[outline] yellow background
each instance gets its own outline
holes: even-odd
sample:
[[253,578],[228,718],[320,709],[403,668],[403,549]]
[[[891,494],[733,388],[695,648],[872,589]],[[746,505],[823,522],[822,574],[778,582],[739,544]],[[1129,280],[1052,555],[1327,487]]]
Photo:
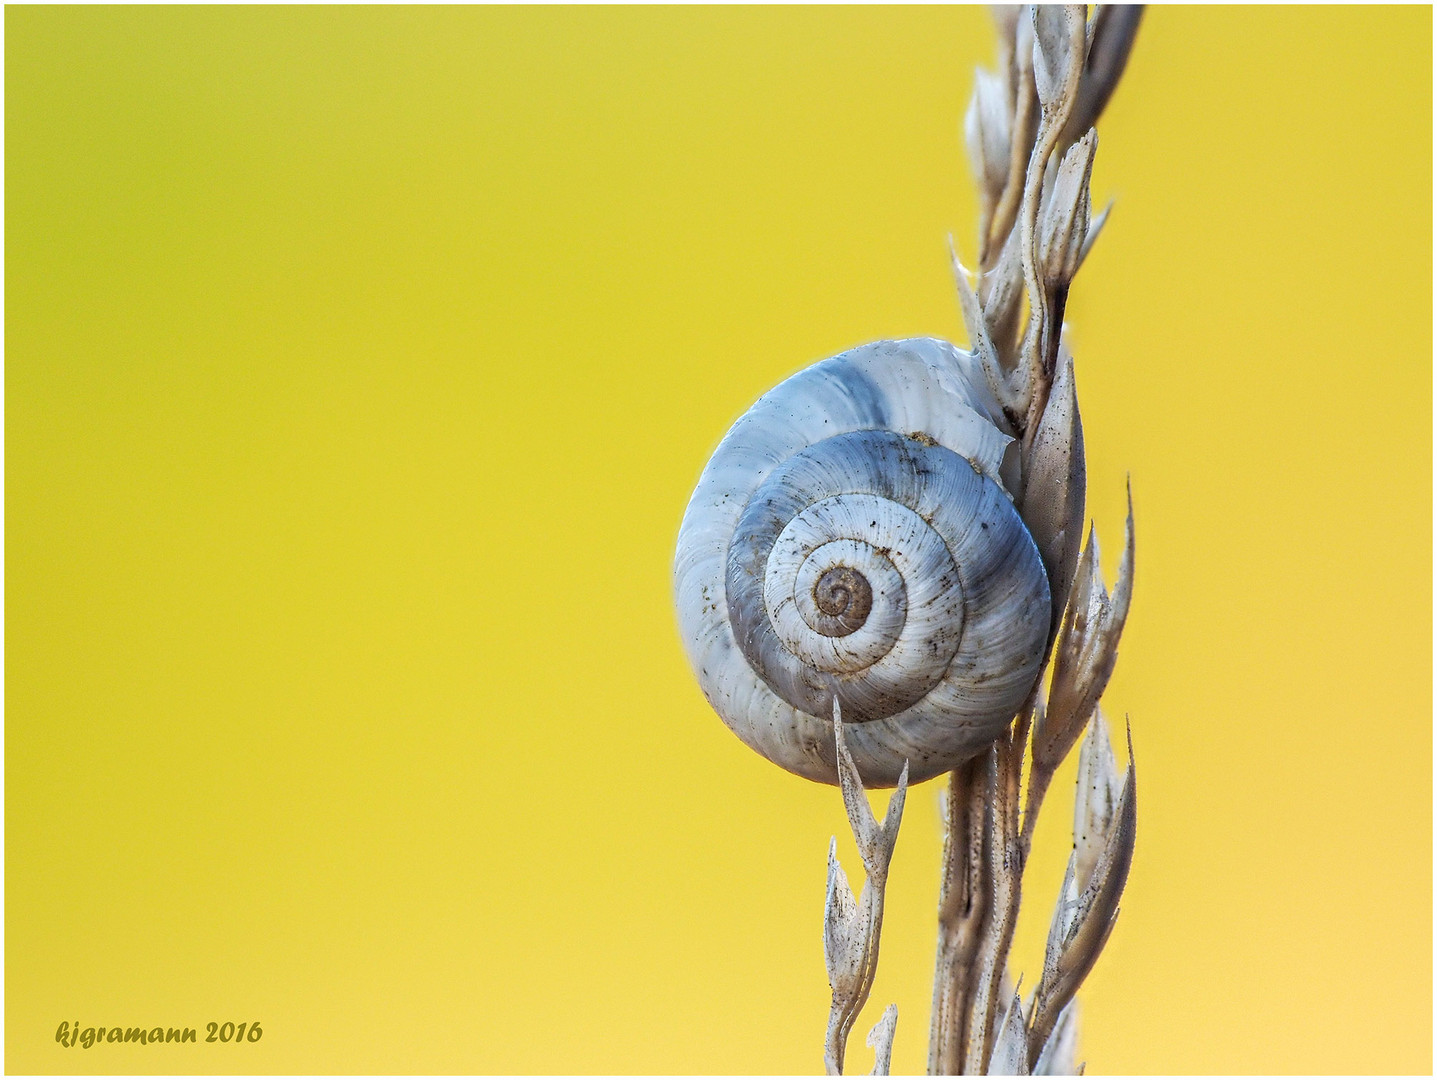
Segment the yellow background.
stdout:
[[[933,333],[963,340],[943,245],[950,229],[971,260],[976,199],[956,134],[977,64],[995,50],[985,11],[934,9],[7,9],[6,15],[6,1067],[13,1071],[817,1071],[828,1003],[819,932],[828,836],[859,878],[836,791],[787,776],[743,747],[709,711],[683,662],[671,612],[669,558],[689,489],[723,430],[754,398],[799,366],[867,339]],[[1103,123],[1094,189],[1118,204],[1069,305],[1088,445],[1091,500],[1112,574],[1129,472],[1140,530],[1137,594],[1107,709],[1131,716],[1140,774],[1139,846],[1118,929],[1084,993],[1083,1054],[1094,1072],[1431,1070],[1431,10],[1164,8],[1149,11],[1126,80]],[[895,861],[878,984],[849,1051],[854,1072],[872,1064],[860,1037],[889,1000],[900,1006],[894,1068],[922,1069],[926,1050],[938,864],[937,783],[913,790]],[[259,1044],[60,1049],[59,1021],[151,1026],[260,1020]],[[1031,984],[1065,857],[1068,782],[1059,783],[1035,852],[1016,960]]]

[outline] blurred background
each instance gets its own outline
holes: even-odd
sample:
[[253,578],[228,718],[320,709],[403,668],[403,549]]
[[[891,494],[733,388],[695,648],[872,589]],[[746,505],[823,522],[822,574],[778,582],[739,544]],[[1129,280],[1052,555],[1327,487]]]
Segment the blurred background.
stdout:
[[[741,745],[709,711],[685,665],[670,608],[671,549],[689,492],[717,439],[754,398],[800,366],[863,341],[922,333],[965,341],[947,265],[946,233],[972,262],[977,204],[958,134],[975,67],[995,56],[990,16],[978,8],[10,8],[6,12],[6,1070],[22,1072],[818,1072],[828,1003],[820,934],[828,838],[859,877],[838,793],[784,774]],[[1431,9],[1162,8],[1147,13],[1126,78],[1101,125],[1094,200],[1117,205],[1069,303],[1095,518],[1112,578],[1130,475],[1139,529],[1136,598],[1106,708],[1132,721],[1140,790],[1139,845],[1119,925],[1083,995],[1081,1055],[1092,1072],[1429,1072],[1432,1067]],[[894,1071],[925,1068],[940,843],[937,780],[912,791],[892,872],[878,981],[849,1052],[851,1072],[872,1064],[860,1037],[890,1000],[899,1005]],[[1014,958],[1032,986],[1069,845],[1071,768],[1049,798]],[[60,1048],[60,1024],[197,1027],[195,1046]],[[206,1023],[261,1022],[259,1043],[205,1044]]]

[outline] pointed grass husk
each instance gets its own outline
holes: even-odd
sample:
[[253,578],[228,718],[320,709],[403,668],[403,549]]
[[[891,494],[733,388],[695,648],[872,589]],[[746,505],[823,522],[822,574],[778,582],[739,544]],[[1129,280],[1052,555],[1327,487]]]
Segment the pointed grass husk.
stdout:
[[1074,849],[1050,930],[1042,979],[1035,993],[1029,1029],[1029,1054],[1036,1061],[1062,1013],[1101,953],[1116,921],[1136,841],[1136,779],[1129,733],[1129,762],[1115,803],[1106,798],[1116,784],[1116,768],[1102,717],[1096,715],[1090,729],[1080,769],[1087,781],[1103,791],[1102,798],[1086,798],[1090,793],[1080,779]]
[[867,1046],[873,1049],[875,1054],[875,1064],[869,1075],[885,1076],[890,1074],[892,1047],[897,1021],[898,1013],[896,1004],[890,1003],[885,1009],[879,1020],[868,1033],[865,1041]]

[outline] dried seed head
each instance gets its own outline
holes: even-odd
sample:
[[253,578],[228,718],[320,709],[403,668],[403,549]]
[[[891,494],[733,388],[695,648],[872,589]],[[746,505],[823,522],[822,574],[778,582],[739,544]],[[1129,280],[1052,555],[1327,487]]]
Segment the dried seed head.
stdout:
[[1032,1071],[1032,1075],[1069,1076],[1077,1075],[1076,1047],[1077,1035],[1077,1017],[1078,1005],[1075,997],[1060,1013],[1052,1033],[1042,1047]]
[[875,1050],[875,1065],[870,1075],[879,1076],[889,1075],[893,1042],[897,1020],[897,1005],[891,1003],[885,1009],[879,1020],[866,1036],[866,1045]]
[[1096,123],[1115,89],[1128,60],[1143,12],[1143,5],[1123,4],[1104,4],[1096,7],[1088,29],[1089,47],[1078,94],[1064,134],[1067,141],[1072,141]]
[[1026,1026],[1020,998],[1014,993],[1002,1018],[987,1071],[987,1075],[1004,1076],[1029,1076]]
[[1129,741],[1129,764],[1085,887],[1078,884],[1080,852],[1076,846],[1070,859],[1060,899],[1052,920],[1042,978],[1033,999],[1029,1045],[1031,1056],[1049,1039],[1058,1018],[1098,958],[1114,926],[1132,858],[1136,834],[1135,768]]
[[1074,885],[1080,894],[1089,886],[1115,817],[1122,790],[1124,775],[1119,771],[1102,709],[1097,708],[1079,751],[1078,775],[1073,832],[1074,842],[1075,876]]
[[824,917],[824,949],[826,970],[835,996],[850,996],[857,985],[862,966],[864,926],[859,917],[859,905],[836,855],[836,838],[832,838],[829,853],[827,895]]
[[1090,530],[1088,545],[1080,556],[1054,657],[1053,674],[1046,714],[1034,730],[1033,749],[1034,766],[1052,772],[1075,744],[1106,687],[1117,659],[1117,649],[1131,602],[1135,546],[1130,492],[1126,543],[1113,596],[1109,597],[1101,575],[1095,530]]
[[[1011,33],[1007,35],[1012,44],[1013,66],[1016,70],[1014,74],[1031,73],[1034,50],[1034,27],[1033,20],[1025,9],[1027,5],[1004,6],[1011,16]],[[1000,35],[1003,32],[1007,15],[1001,15],[999,19]]]
[[1067,150],[1058,167],[1050,196],[1044,202],[1039,229],[1039,256],[1045,281],[1051,289],[1067,289],[1078,269],[1088,237],[1091,214],[1090,180],[1097,141],[1096,131],[1090,130]]
[[[847,1037],[856,1018],[869,997],[876,972],[887,871],[897,837],[906,795],[908,770],[906,762],[882,824],[878,822],[868,804],[856,763],[849,751],[841,718],[841,706],[835,697],[832,711],[839,777],[847,815],[868,877],[857,900],[836,857],[836,838],[830,842],[827,899],[825,907],[824,953],[832,994],[829,1023],[825,1043],[825,1069],[831,1076],[842,1073]],[[891,1050],[891,1027],[886,1038]]]
[[1000,356],[990,334],[986,317],[969,280],[969,273],[960,260],[950,234],[949,243],[951,265],[959,296],[960,308],[969,338],[971,351],[976,359],[989,389],[1004,411],[1016,414],[1022,410],[1022,400],[1018,391],[1010,384]]
[[1039,99],[1045,110],[1054,106],[1065,96],[1073,92],[1085,60],[1086,32],[1084,5],[1062,5],[1036,4],[1031,6],[1031,21],[1033,32],[1033,74]]
[[977,69],[974,90],[965,118],[965,140],[973,171],[988,204],[994,204],[1001,198],[1009,170],[1012,104],[1009,99],[1007,81],[984,69]]
[[998,36],[1000,56],[1005,56],[1011,61],[1023,9],[1022,4],[993,4],[990,9]]
[[1055,632],[1071,587],[1081,545],[1081,524],[1084,519],[1086,475],[1083,438],[1071,356],[1060,343],[1057,377],[1024,463],[1024,488],[1020,512],[1037,546],[1049,578]]

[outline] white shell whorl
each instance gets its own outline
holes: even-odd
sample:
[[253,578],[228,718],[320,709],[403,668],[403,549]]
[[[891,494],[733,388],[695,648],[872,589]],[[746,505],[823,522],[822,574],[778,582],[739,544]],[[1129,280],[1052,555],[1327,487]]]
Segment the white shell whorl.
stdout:
[[1001,481],[1012,440],[998,428],[998,409],[970,355],[934,338],[869,344],[812,365],[764,395],[729,431],[704,470],[680,528],[674,573],[680,628],[691,663],[710,703],[742,741],[791,772],[831,784],[837,781],[831,715],[835,695],[842,706],[848,741],[866,785],[893,785],[907,760],[914,782],[947,771],[992,741],[1019,708],[1036,678],[1050,623],[1049,589],[1040,558]]

